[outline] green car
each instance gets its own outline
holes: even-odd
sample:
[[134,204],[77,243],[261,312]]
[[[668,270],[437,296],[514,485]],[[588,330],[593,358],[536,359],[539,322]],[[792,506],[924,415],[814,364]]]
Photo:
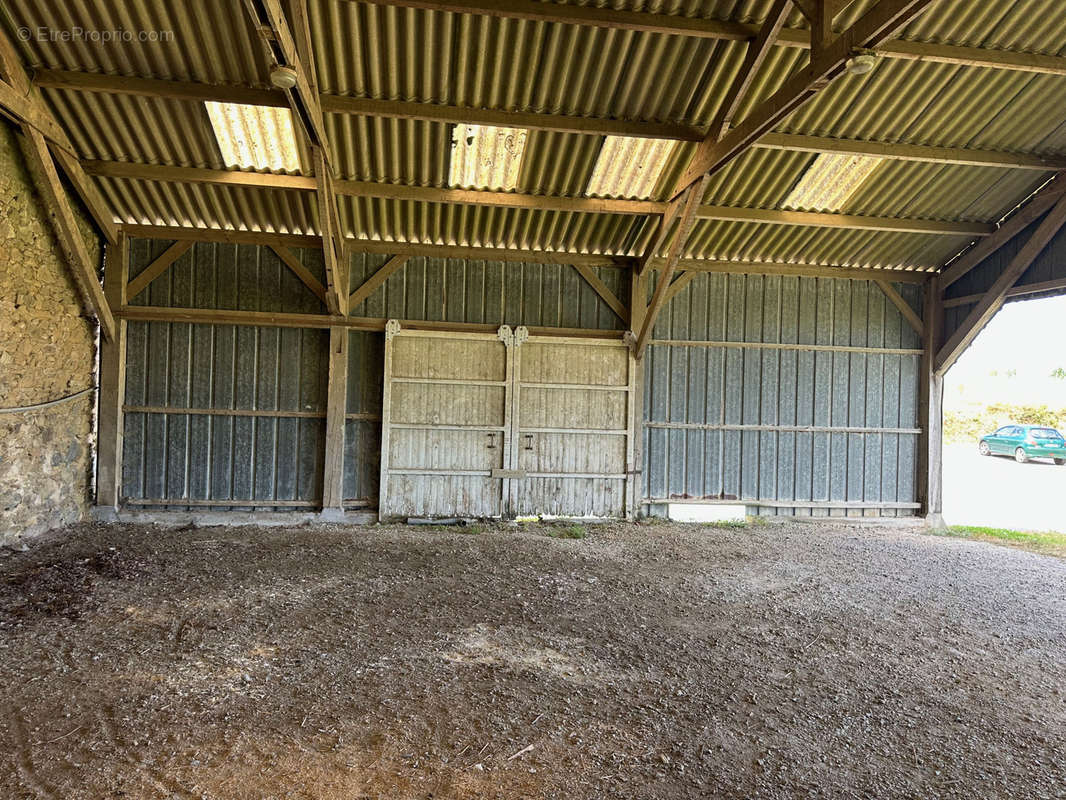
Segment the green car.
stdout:
[[1056,465],[1066,465],[1066,442],[1063,437],[1057,430],[1046,427],[1027,425],[1008,425],[999,429],[992,434],[982,437],[979,444],[979,451],[983,456],[996,455],[1012,455],[1018,463],[1026,463],[1032,458],[1044,458],[1053,459]]

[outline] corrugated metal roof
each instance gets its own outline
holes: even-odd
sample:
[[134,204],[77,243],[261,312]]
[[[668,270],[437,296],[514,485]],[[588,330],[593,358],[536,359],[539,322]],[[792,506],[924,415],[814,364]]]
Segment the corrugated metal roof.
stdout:
[[[310,21],[320,87],[325,93],[604,118],[708,125],[743,60],[744,43],[386,6],[348,0],[309,0]],[[1066,152],[1066,77],[884,58],[868,77],[841,77],[783,123],[779,131],[863,140],[1050,153]],[[15,26],[174,31],[171,41],[65,43],[33,40],[19,45],[33,66],[211,83],[268,86],[266,54],[241,4],[196,0],[175,4],[111,0],[9,0],[8,13]],[[348,235],[363,238],[624,254],[638,253],[649,235],[644,218],[342,197],[341,213]],[[57,90],[45,92],[83,158],[224,168],[202,103]],[[701,221],[688,247],[693,257],[932,268],[966,245],[965,237]],[[844,204],[843,213],[992,222],[1044,180],[1037,171],[888,161]],[[100,178],[102,188],[121,220],[314,233],[314,199],[311,193]],[[337,177],[436,187],[448,186],[451,124],[326,114],[326,129],[336,155]],[[1066,53],[1066,17],[1058,0],[996,4],[941,0],[902,33],[905,39],[1053,54]],[[530,194],[583,196],[603,144],[603,136],[529,131],[515,190]],[[778,209],[815,154],[755,149],[742,155],[709,182],[706,203]],[[583,5],[758,24],[773,0],[569,0]],[[800,47],[774,48],[739,111],[739,120],[808,58]],[[681,144],[656,187],[659,198],[679,176],[694,145]],[[837,20],[838,27],[856,19],[875,0],[857,0]],[[793,11],[787,26],[805,27],[803,16]],[[301,162],[312,163],[301,140]]]

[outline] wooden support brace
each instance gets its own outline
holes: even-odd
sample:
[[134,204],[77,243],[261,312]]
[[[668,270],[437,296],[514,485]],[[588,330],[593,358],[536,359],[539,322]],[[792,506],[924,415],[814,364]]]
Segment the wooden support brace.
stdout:
[[117,334],[116,322],[77,224],[75,216],[61,182],[54,162],[43,134],[35,128],[23,125],[25,146],[24,150],[32,170],[37,176],[36,184],[41,194],[45,209],[50,219],[59,244],[68,262],[75,282],[84,299],[88,311],[96,316],[106,339],[113,341]]
[[597,294],[618,316],[624,322],[629,322],[629,314],[627,308],[596,274],[591,267],[580,265],[574,265],[574,268]]
[[943,375],[953,364],[994,315],[1002,306],[1008,292],[1066,222],[1066,195],[1063,195],[982,298],[969,313],[964,321],[937,353],[935,361],[935,368],[938,375]]
[[921,336],[925,336],[925,325],[922,319],[914,310],[910,305],[888,281],[884,279],[875,279],[874,281],[883,293],[896,307],[911,327]]
[[347,327],[335,326],[330,328],[330,347],[328,376],[322,507],[324,512],[335,514],[342,513],[344,496],[343,487],[345,434],[348,370],[349,331]]
[[[96,501],[98,506],[117,510],[121,500],[122,466],[124,427],[124,416],[122,408],[125,399],[127,328],[127,320],[119,318],[116,323],[116,334],[113,340],[105,339],[101,342],[99,376],[97,452]],[[119,236],[118,240],[105,246],[104,292],[111,307],[117,310],[125,305],[129,258],[128,241],[125,236]]]
[[273,245],[269,247],[281,260],[318,299],[324,303],[326,302],[326,289],[289,248]]
[[340,232],[336,198],[333,187],[332,172],[323,148],[319,147],[312,147],[315,164],[315,171],[318,182],[318,218],[323,247],[326,279],[326,305],[331,314],[346,314],[348,310],[348,293],[347,266],[344,262],[345,250],[343,238]]
[[[134,278],[125,286],[125,299],[134,299],[147,288],[149,284],[164,273],[183,255],[193,246],[193,242],[185,241],[178,241],[173,244]],[[124,299],[122,305],[126,304]]]
[[677,266],[679,258],[695,221],[695,209],[706,187],[707,178],[702,178],[686,190],[676,236],[672,243],[665,263],[657,278],[656,287],[635,342],[634,355],[638,360],[642,357],[659,313],[663,307],[666,294]]
[[352,293],[348,299],[348,309],[355,309],[379,288],[383,285],[387,278],[401,268],[408,260],[410,256],[396,255],[391,258]]
[[670,303],[674,297],[686,288],[699,273],[694,271],[685,271],[676,277],[667,288],[664,297],[662,305],[664,307]]

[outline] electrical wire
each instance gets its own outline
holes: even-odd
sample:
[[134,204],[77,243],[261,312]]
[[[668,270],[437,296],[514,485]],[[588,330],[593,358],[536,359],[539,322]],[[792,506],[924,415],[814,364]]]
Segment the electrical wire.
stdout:
[[97,388],[95,385],[69,395],[41,403],[18,407],[0,408],[0,414],[25,412],[42,409],[69,401],[93,391]]

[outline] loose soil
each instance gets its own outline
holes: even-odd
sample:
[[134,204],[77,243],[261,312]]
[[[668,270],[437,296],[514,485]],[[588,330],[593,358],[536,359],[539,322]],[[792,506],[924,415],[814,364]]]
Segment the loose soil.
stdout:
[[74,525],[27,551],[0,560],[0,798],[444,798],[1063,797],[1066,786],[1066,562],[974,541],[922,535],[913,529],[790,523],[736,529],[668,524],[590,526],[585,539],[555,538],[540,526],[434,530],[388,527],[213,528],[170,530],[146,526]]

